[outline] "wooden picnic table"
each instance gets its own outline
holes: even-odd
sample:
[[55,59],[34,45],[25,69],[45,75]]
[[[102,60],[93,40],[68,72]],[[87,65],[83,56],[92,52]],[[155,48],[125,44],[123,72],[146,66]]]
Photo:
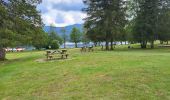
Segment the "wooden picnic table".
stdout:
[[60,55],[62,59],[66,58],[67,59],[69,55],[68,53],[67,55],[67,50],[60,50],[62,51],[56,50],[47,50],[46,53],[47,60],[51,59],[49,60],[53,59],[56,54],[60,54]]
[[83,48],[82,46],[80,51],[82,52],[86,52],[88,49],[88,52],[92,52],[91,51],[93,52],[94,50],[93,46],[87,47],[84,46]]

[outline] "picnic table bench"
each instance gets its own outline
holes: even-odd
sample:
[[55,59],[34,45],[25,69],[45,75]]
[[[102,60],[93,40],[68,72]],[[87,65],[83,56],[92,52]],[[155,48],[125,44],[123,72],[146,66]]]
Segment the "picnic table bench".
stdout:
[[66,58],[67,59],[69,55],[67,52],[67,50],[60,50],[62,51],[56,50],[49,50],[45,52],[47,53],[46,54],[47,60],[51,59],[50,60],[54,58],[55,55],[59,54],[61,56],[61,60],[62,59]]
[[93,53],[94,49],[93,46],[89,47],[84,47],[86,46],[80,48],[82,49],[79,51],[84,52],[86,52],[88,48],[89,53],[91,50]]

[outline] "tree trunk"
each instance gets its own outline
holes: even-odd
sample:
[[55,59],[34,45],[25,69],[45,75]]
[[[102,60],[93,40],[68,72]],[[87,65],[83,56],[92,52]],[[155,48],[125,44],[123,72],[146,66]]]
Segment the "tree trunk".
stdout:
[[106,34],[106,50],[109,50],[109,45],[111,35],[110,37],[109,33],[110,35],[110,31],[107,31]]
[[123,44],[122,40],[121,42],[120,42],[122,46]]
[[154,46],[154,41],[151,41],[151,47],[153,50]]
[[66,48],[66,42],[64,38],[64,48]]
[[147,41],[142,41],[141,44],[141,48],[144,49],[147,47]]
[[169,41],[167,41],[167,46],[169,43]]
[[64,43],[64,48],[66,48],[66,43]]
[[125,41],[125,45],[127,45],[127,41]]
[[109,43],[106,39],[106,44],[105,47],[106,45],[106,50],[109,50]]
[[75,43],[75,48],[79,47],[78,46],[76,42]]
[[111,39],[111,41],[110,48],[111,46],[110,50],[114,50],[113,45],[113,39]]
[[115,40],[114,42],[114,48],[116,48],[116,44],[117,44]]
[[163,44],[163,41],[160,40],[160,44]]
[[97,47],[97,42],[94,42],[94,46]]
[[4,49],[2,48],[0,48],[0,61],[6,60],[5,59],[6,53]]
[[104,47],[103,44],[101,49],[104,50]]

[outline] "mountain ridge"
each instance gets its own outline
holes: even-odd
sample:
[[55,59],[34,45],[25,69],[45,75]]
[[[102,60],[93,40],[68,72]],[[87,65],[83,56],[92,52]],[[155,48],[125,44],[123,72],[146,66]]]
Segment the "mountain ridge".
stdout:
[[[76,27],[77,28],[82,32],[83,30],[83,24],[76,24],[72,25],[69,25],[64,27],[65,29],[66,30],[66,34],[69,36],[72,30],[72,28]],[[57,34],[61,36],[62,34],[61,30],[63,27],[53,27],[52,26],[52,30],[57,33]],[[49,33],[51,29],[51,26],[44,26],[43,28],[45,32]]]

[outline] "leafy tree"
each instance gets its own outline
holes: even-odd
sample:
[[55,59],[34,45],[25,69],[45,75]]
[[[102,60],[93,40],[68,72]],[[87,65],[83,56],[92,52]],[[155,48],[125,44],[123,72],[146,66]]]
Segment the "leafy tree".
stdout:
[[[0,46],[0,60],[4,60],[5,58],[5,53],[3,48],[5,48],[9,46],[14,46],[18,45],[31,44],[36,41],[39,41],[36,39],[35,41],[35,35],[36,31],[42,29],[42,23],[41,19],[40,14],[36,9],[36,6],[42,1],[40,0],[0,0],[0,41],[1,39]],[[39,35],[43,34],[44,33],[39,33]]]
[[68,36],[67,36],[65,28],[63,27],[61,30],[62,36],[61,36],[63,40],[64,46],[65,49],[66,47],[66,42],[68,38]]
[[[36,46],[36,50],[37,48],[38,50],[44,47],[46,47],[46,46],[48,42],[48,34],[43,31],[43,30],[40,29],[35,32],[37,33],[34,33],[34,38],[32,42],[32,44],[35,48]],[[38,42],[37,40],[38,38]],[[40,35],[40,33],[41,33],[41,34]]]
[[52,40],[51,43],[51,48],[54,49],[59,49],[59,47],[60,45],[58,40]]
[[82,38],[81,41],[85,44],[83,45],[87,45],[90,41],[87,35],[87,33],[85,29],[84,29],[82,34]]
[[[55,32],[55,28],[52,24],[50,27],[50,30],[48,34],[48,43],[47,48],[50,49],[58,49],[60,47],[55,45],[58,45],[56,44],[60,45],[64,42],[63,41],[61,37]],[[51,48],[49,48],[50,45]],[[51,46],[54,45],[56,46]],[[57,46],[58,48],[56,48]],[[57,43],[54,43],[55,42]],[[54,47],[55,48],[53,48],[53,47]]]
[[81,41],[81,34],[80,30],[75,27],[72,29],[71,35],[70,33],[70,37],[71,41],[75,43],[75,48],[79,47],[78,46],[77,43]]

